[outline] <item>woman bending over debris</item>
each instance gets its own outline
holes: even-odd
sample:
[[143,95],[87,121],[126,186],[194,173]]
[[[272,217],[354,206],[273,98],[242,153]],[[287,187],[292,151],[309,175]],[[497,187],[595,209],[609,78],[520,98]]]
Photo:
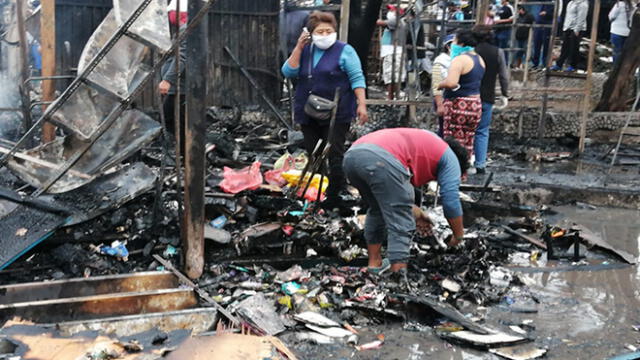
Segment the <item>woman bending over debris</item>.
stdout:
[[472,31],[467,29],[458,31],[451,47],[451,63],[446,79],[439,84],[438,89],[444,89],[444,137],[452,136],[466,148],[470,158],[473,153],[475,132],[481,117],[482,104],[480,97],[480,90],[481,82],[485,72],[485,64],[482,58],[474,52],[474,47],[477,43]]
[[[291,55],[281,69],[285,77],[297,79],[294,108],[294,119],[301,127],[304,137],[304,146],[310,155],[313,151],[319,139],[327,141],[332,145],[328,155],[329,163],[329,186],[327,190],[327,197],[323,205],[327,208],[332,208],[339,204],[339,195],[345,184],[342,162],[345,150],[345,142],[352,120],[357,116],[361,124],[368,120],[365,92],[366,84],[359,58],[352,46],[337,40],[337,23],[333,14],[325,12],[313,12],[310,16],[307,28],[303,31]],[[337,106],[336,121],[333,134],[329,134],[331,113],[333,106]],[[340,95],[338,104],[332,104],[337,89]]]
[[[464,233],[459,192],[461,177],[466,171],[469,165],[467,152],[453,137],[443,140],[434,133],[426,130],[405,128],[382,129],[359,138],[346,153],[343,164],[346,175],[350,183],[357,188],[364,201],[369,205],[366,218],[364,233],[368,246],[369,262],[369,271],[380,272],[390,266],[392,271],[405,271],[409,257],[410,241],[417,225],[419,230],[428,227],[428,218],[414,205],[414,186],[418,187],[434,180],[438,182],[445,215],[453,232],[449,245],[454,247],[462,240]],[[388,260],[381,258],[381,247],[386,235]]]

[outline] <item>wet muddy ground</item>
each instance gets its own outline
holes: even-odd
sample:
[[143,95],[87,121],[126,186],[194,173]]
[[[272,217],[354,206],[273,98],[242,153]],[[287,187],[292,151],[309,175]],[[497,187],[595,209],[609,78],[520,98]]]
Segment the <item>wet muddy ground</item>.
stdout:
[[[565,271],[572,263],[568,261],[546,261],[544,254],[535,264],[530,261],[527,253],[514,256],[511,266],[530,267],[533,272],[520,274],[539,301],[536,313],[515,313],[510,306],[503,304],[492,305],[487,311],[486,325],[498,327],[531,319],[533,328],[529,333],[537,347],[548,348],[547,359],[606,359],[612,356],[629,352],[627,345],[640,346],[640,332],[634,330],[632,326],[640,324],[640,273],[637,266],[625,266],[621,269],[593,271]],[[502,359],[497,356],[483,351],[450,344],[438,338],[428,326],[419,331],[404,331],[402,323],[391,322],[366,328],[360,335],[361,344],[375,339],[375,335],[381,333],[385,334],[385,344],[379,349],[359,352],[343,345],[319,345],[298,344],[292,347],[305,359],[445,359],[449,360]],[[552,208],[559,214],[548,217],[547,221],[552,223],[573,222],[586,226],[616,247],[638,256],[640,243],[640,211],[611,208],[590,209],[573,206],[562,206]],[[590,253],[587,260],[590,265],[609,265],[615,263],[611,258]],[[550,267],[561,271],[548,271]]]

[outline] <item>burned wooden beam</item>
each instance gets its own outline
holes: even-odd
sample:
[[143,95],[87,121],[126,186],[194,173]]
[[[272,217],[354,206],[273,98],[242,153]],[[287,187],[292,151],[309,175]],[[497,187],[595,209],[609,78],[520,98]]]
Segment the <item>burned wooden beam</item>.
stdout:
[[122,292],[136,292],[175,288],[179,285],[178,279],[170,272],[145,272],[130,274],[124,274],[90,277],[92,278],[78,278],[45,282],[35,282],[0,286],[0,305],[48,300],[91,296]]
[[42,323],[57,322],[68,320],[86,320],[109,316],[117,316],[170,311],[189,308],[197,305],[197,299],[194,292],[189,289],[164,289],[157,290],[88,296],[16,303],[0,305],[0,318],[20,317],[26,320]]

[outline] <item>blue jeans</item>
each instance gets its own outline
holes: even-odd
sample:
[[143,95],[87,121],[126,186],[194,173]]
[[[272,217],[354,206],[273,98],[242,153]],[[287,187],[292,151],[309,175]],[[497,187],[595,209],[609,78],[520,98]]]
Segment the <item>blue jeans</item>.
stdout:
[[520,59],[523,65],[526,61],[525,56],[526,58],[526,53],[527,41],[529,40],[516,40],[517,45],[516,46],[516,47],[524,50],[519,50],[514,54],[513,61],[511,62],[516,62]]
[[[501,30],[503,31],[496,32],[495,39],[496,37],[496,45],[500,48],[504,49],[509,48],[509,43],[511,34],[511,30]],[[508,52],[505,51],[505,63],[509,65],[509,57]]]
[[627,37],[619,35],[613,34],[611,34],[611,43],[612,43],[614,47],[613,56],[613,60],[614,66],[621,54]]
[[475,161],[474,166],[477,168],[485,168],[486,164],[489,140],[489,132],[492,116],[493,104],[486,102],[482,102],[482,113],[480,122],[476,130],[474,144]]
[[534,66],[542,65],[542,67],[546,67],[546,62],[548,54],[549,46],[549,38],[551,33],[551,29],[547,28],[536,28],[534,32],[533,51],[532,57],[532,61]]
[[382,244],[386,239],[388,257],[391,263],[406,263],[409,259],[411,240],[416,227],[415,220],[412,214],[412,206],[414,202],[414,188],[411,183],[411,174],[394,156],[382,148],[372,144],[360,144],[351,148],[346,152],[343,163],[344,171],[351,185],[357,188],[365,203],[369,206],[364,227],[364,236],[368,245]]

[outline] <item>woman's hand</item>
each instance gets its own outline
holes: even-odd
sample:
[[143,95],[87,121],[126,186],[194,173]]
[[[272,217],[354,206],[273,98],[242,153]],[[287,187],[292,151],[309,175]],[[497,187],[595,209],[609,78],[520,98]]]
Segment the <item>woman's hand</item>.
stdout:
[[357,107],[357,111],[358,125],[362,125],[368,122],[369,118],[366,106],[366,104],[359,104]]
[[436,108],[436,112],[438,116],[444,116],[445,111],[444,109],[444,105],[440,104],[438,104]]
[[305,30],[304,29],[298,39],[296,46],[297,47],[300,49],[304,48],[305,45],[309,42],[311,37],[309,32]]

